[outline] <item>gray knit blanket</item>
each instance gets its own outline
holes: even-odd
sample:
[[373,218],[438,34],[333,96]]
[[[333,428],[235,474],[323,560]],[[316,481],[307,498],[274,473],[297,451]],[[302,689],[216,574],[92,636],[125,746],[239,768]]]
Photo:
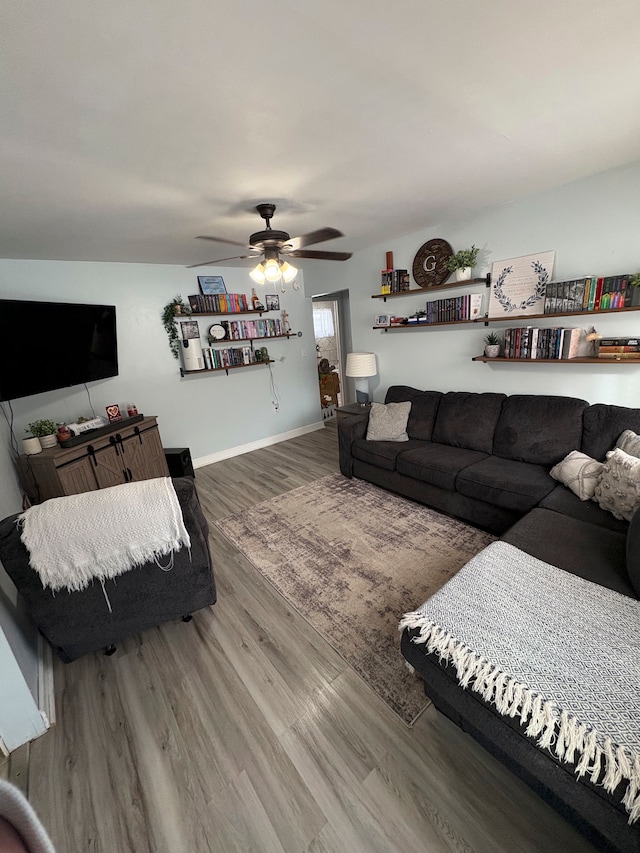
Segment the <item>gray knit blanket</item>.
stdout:
[[427,651],[454,665],[460,686],[476,691],[502,715],[518,718],[540,747],[549,749],[563,762],[574,764],[577,776],[585,775],[611,793],[623,779],[627,782],[623,801],[631,824],[640,817],[640,603],[543,562],[506,543],[494,542],[473,558],[446,585],[415,611],[404,615],[399,627],[420,630],[413,642],[426,644]]

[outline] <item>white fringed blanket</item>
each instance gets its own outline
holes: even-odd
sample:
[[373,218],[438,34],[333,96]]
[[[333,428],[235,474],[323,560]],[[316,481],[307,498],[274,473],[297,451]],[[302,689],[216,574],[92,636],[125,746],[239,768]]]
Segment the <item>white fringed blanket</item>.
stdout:
[[527,728],[525,733],[566,763],[575,763],[577,776],[588,774],[591,780],[611,793],[623,779],[628,782],[623,800],[631,824],[640,817],[640,602],[604,588],[545,563],[504,542],[494,542],[476,556],[422,606],[404,616],[399,627],[420,630],[413,642],[426,643],[427,650],[454,664],[461,687],[471,687],[502,714],[518,718]]
[[43,585],[55,591],[65,588],[71,591],[83,590],[94,577],[102,582],[152,560],[161,558],[190,545],[190,539],[183,521],[180,505],[170,478],[156,478],[66,497],[52,499],[29,509],[19,516],[17,523],[22,527],[21,540],[30,552],[30,564],[38,573]]

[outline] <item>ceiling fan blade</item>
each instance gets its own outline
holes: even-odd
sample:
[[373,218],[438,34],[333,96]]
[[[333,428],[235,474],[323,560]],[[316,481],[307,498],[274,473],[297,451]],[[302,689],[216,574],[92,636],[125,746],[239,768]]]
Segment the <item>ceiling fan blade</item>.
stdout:
[[225,238],[220,238],[213,236],[198,235],[195,239],[201,239],[215,242],[219,242],[231,245],[239,246],[244,248],[248,247],[246,242],[244,243],[239,242]]
[[334,228],[326,227],[306,234],[291,238],[287,240],[287,244],[292,246],[292,250],[298,250],[310,245],[345,236],[343,233]]
[[186,268],[190,269],[202,266],[212,265],[219,264],[225,261],[229,261],[234,260],[260,257],[256,255],[244,255],[242,256],[236,256],[224,258],[220,258],[215,260],[188,265]]
[[352,253],[348,252],[336,252],[309,250],[295,250],[284,257],[312,258],[317,259],[340,261],[345,261],[352,257]]

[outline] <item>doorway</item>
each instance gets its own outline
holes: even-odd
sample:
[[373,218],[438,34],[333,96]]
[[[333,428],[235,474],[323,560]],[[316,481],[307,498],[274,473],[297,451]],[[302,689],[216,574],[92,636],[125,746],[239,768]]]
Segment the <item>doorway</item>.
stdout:
[[318,381],[319,401],[323,420],[333,419],[337,408],[346,402],[346,392],[344,371],[345,357],[350,338],[348,303],[348,290],[313,297],[312,301],[314,332],[318,370]]

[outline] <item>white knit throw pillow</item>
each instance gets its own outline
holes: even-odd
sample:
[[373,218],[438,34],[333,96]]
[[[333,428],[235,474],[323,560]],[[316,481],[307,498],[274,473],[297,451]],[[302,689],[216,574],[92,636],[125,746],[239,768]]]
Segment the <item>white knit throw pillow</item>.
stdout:
[[366,439],[371,440],[401,442],[408,441],[407,424],[411,408],[411,402],[388,403],[388,404],[372,403],[369,418]]
[[640,457],[640,437],[636,433],[629,429],[623,432],[618,439],[615,446],[631,456]]
[[626,453],[618,448],[608,452],[602,476],[600,482],[596,488],[594,499],[602,508],[612,513],[616,518],[630,521],[636,509],[640,508],[640,459]]
[[577,495],[581,501],[593,499],[598,484],[603,472],[604,464],[579,451],[572,451],[559,463],[551,469],[550,476],[561,482]]

